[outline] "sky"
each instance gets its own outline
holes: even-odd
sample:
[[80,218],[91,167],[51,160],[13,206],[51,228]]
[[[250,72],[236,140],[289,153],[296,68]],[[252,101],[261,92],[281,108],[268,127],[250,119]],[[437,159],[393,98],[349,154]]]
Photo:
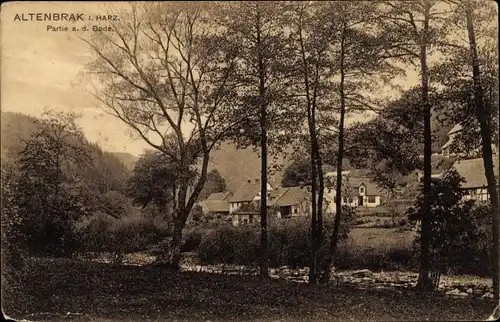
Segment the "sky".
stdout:
[[[55,2],[41,3],[11,2],[1,4],[1,110],[12,111],[37,116],[46,108],[76,112],[82,115],[79,122],[89,140],[98,143],[104,150],[116,152],[128,152],[138,156],[147,145],[139,140],[132,140],[127,132],[127,128],[117,119],[104,113],[98,108],[93,96],[85,90],[85,86],[78,76],[91,59],[90,51],[73,31],[47,31],[47,25],[72,27],[72,22],[24,21],[14,20],[17,14],[22,18],[23,12],[28,20],[28,13],[67,13],[104,14],[106,11],[106,2]],[[93,25],[86,21],[74,23],[81,25]]]
[[[97,143],[105,150],[113,152],[128,152],[138,156],[148,145],[141,140],[135,140],[131,138],[125,125],[119,120],[104,113],[99,109],[93,96],[86,91],[87,87],[79,77],[87,63],[91,61],[91,53],[86,44],[77,37],[78,33],[70,31],[47,31],[47,25],[55,27],[63,26],[80,28],[85,25],[90,26],[97,23],[88,21],[69,22],[29,21],[18,21],[29,17],[29,13],[83,13],[85,18],[98,14],[106,14],[109,3],[103,2],[9,2],[1,5],[1,110],[12,111],[37,116],[47,107],[53,109],[78,112],[82,115],[79,122],[89,140]],[[406,85],[418,82],[418,74],[410,72],[408,78],[401,81]],[[105,21],[98,23],[104,26]]]

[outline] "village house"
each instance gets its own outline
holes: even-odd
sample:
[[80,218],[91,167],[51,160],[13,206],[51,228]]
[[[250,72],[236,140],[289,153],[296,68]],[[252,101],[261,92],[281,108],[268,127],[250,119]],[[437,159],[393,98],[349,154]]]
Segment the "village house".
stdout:
[[[382,202],[382,189],[372,182],[369,177],[353,177],[345,176],[345,183],[348,188],[348,192],[342,196],[341,205],[348,205],[356,208],[361,207],[368,208],[380,206]],[[327,189],[325,191],[326,198],[329,202],[329,206],[328,208],[330,212],[335,213],[336,211],[335,205],[336,199],[336,193],[335,189]]]
[[310,186],[300,186],[296,187],[282,187],[275,190],[271,195],[271,205],[276,211],[277,218],[290,218],[309,215],[311,211],[311,197]]
[[[453,165],[452,168],[456,170],[459,175],[464,178],[465,182],[463,182],[461,187],[465,190],[465,195],[463,198],[467,200],[476,200],[485,201],[489,200],[489,194],[487,188],[487,180],[485,174],[483,160],[482,158],[476,158],[472,159],[468,159],[456,161]],[[499,165],[498,154],[493,156],[494,170],[495,176],[498,177],[498,169]]]
[[[253,180],[249,179],[239,187],[229,199],[229,213],[232,217],[232,221],[233,225],[252,223],[260,221],[258,206],[258,201],[260,201],[261,195],[261,187],[259,178]],[[268,182],[267,187],[267,198],[269,199],[271,193],[274,189]]]
[[216,193],[213,193],[205,200],[200,203],[204,214],[208,214],[210,218],[214,220],[218,220],[225,219],[229,215],[229,211],[230,207],[229,199],[233,194],[230,192],[220,192]]
[[[226,218],[230,216],[233,226],[258,223],[260,221],[259,206],[261,188],[259,179],[245,181],[235,192],[212,193],[209,198],[201,203],[204,213],[209,213],[218,218]],[[292,218],[310,215],[312,210],[311,197],[311,185],[306,185],[274,188],[268,183],[267,195],[268,201],[269,218]],[[367,177],[349,177],[347,170],[343,175],[343,181],[348,188],[347,193],[342,196],[341,204],[356,207],[370,208],[379,206],[382,202],[382,190]],[[324,213],[336,213],[336,189],[325,188],[324,195]],[[334,174],[330,171],[330,177]]]
[[370,178],[366,177],[348,177],[348,184],[351,188],[351,196],[347,203],[354,207],[363,207],[367,208],[376,207],[381,204],[382,195],[382,191],[377,185],[370,181]]
[[[463,131],[462,125],[457,124],[447,133],[448,137],[448,141],[441,147],[441,155],[446,158],[454,157],[467,158],[476,158],[480,157],[481,153],[480,152],[480,148],[473,149],[473,150],[461,153],[455,153],[451,152],[451,148],[458,134]],[[492,149],[494,153],[498,153],[498,147],[496,144],[492,144]]]

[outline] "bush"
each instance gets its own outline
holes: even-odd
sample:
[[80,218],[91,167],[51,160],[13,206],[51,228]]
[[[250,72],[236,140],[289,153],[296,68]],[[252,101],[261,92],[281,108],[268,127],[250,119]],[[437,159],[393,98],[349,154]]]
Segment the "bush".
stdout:
[[133,207],[130,201],[126,196],[121,193],[117,191],[109,191],[100,196],[101,204],[98,206],[101,211],[115,218],[120,218],[120,217],[132,215],[134,211]]
[[85,253],[113,253],[115,262],[120,262],[124,254],[138,251],[142,251],[171,235],[170,227],[164,222],[158,219],[137,215],[130,215],[119,218],[115,218],[99,211],[90,217],[84,218],[75,225],[75,228],[82,244],[81,251]]
[[369,269],[373,271],[382,270],[412,270],[418,268],[418,262],[413,249],[411,246],[397,245],[373,247],[349,247],[344,244],[339,250],[337,255],[339,259],[337,268],[342,269]]
[[199,258],[202,262],[211,264],[217,262],[228,263],[232,263],[233,245],[234,228],[230,227],[222,227],[221,229],[217,229],[210,232],[205,235],[202,239],[199,248],[198,254]]
[[110,251],[112,242],[110,234],[110,228],[115,220],[115,218],[99,211],[90,216],[84,217],[75,223],[74,230],[78,237],[80,242],[80,246],[79,253],[98,253]]
[[181,250],[183,252],[192,252],[198,250],[200,244],[202,239],[202,237],[205,233],[204,230],[200,229],[193,229],[186,231],[183,235],[183,242]]
[[[258,227],[245,226],[243,227],[222,227],[209,232],[203,236],[199,247],[198,254],[200,261],[204,263],[228,263],[244,265],[258,264],[260,253],[260,231]],[[286,220],[280,220],[270,226],[269,231],[269,263],[271,267],[277,267],[287,265],[291,267],[308,267],[311,256],[310,231],[310,221],[306,217]],[[339,232],[340,241],[345,240],[353,221],[353,212],[346,208]],[[327,214],[324,221],[325,232],[331,232],[333,228],[333,216]],[[329,238],[324,238],[320,251],[324,256],[329,250]]]
[[[430,247],[432,270],[438,278],[440,274],[467,274],[490,275],[491,264],[489,255],[492,239],[490,231],[491,227],[491,214],[492,210],[489,204],[473,200],[461,200],[464,193],[460,186],[463,179],[454,171],[449,171],[443,179],[432,183],[431,204],[431,234]],[[423,197],[421,194],[413,207],[409,209],[408,215],[410,220],[416,221],[421,219],[423,210]],[[419,250],[420,234],[416,236],[415,245]],[[437,283],[437,278],[433,283]]]

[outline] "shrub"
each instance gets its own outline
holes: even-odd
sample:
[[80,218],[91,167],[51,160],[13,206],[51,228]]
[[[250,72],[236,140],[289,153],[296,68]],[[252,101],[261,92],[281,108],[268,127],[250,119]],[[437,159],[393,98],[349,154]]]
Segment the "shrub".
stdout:
[[[453,273],[489,275],[491,266],[489,252],[492,239],[490,234],[491,220],[491,208],[489,204],[471,200],[461,200],[464,192],[459,186],[463,180],[455,171],[449,171],[442,180],[437,181],[432,183],[431,204],[431,212],[433,220],[431,222],[431,237],[430,244],[432,268],[438,278],[433,283],[437,283],[440,273]],[[416,221],[421,219],[423,208],[423,196],[420,195],[414,207],[410,208],[408,215],[410,220]],[[416,236],[415,245],[418,250],[420,241],[420,234]]]
[[374,271],[381,270],[410,270],[418,268],[418,263],[416,259],[414,251],[411,246],[399,245],[382,245],[375,247],[348,246],[344,244],[339,248],[338,254],[339,258],[337,268],[342,269],[369,269]]
[[[249,265],[258,263],[260,252],[260,232],[258,227],[245,226],[236,228],[232,227],[222,227],[209,232],[202,237],[198,252],[199,259],[205,263],[229,263],[245,265]],[[308,265],[311,257],[310,230],[310,221],[306,218],[295,218],[297,219],[280,220],[270,226],[269,231],[269,262],[271,267],[275,267],[287,265],[291,267],[303,267]],[[339,232],[340,241],[345,240],[353,221],[353,212],[346,209]],[[333,216],[327,214],[324,221],[325,237],[333,230]],[[328,238],[324,238],[320,251],[324,256],[329,250],[329,242]]]
[[97,210],[93,215],[82,218],[74,224],[74,230],[78,237],[80,242],[80,247],[79,251],[82,253],[99,253],[109,251],[112,243],[110,232],[110,228],[115,220],[115,218]]
[[183,234],[183,242],[181,250],[183,252],[190,252],[198,250],[200,244],[202,239],[202,237],[205,233],[204,230],[195,228],[187,231]]
[[115,218],[119,218],[125,216],[131,215],[135,212],[129,198],[117,191],[109,191],[101,195],[101,204],[98,206],[102,212],[106,213]]
[[[283,222],[280,228],[282,231],[277,231],[271,230],[271,234],[276,236],[275,238],[271,238],[270,242],[271,242],[272,257],[276,262],[271,261],[272,266],[278,266],[287,265],[291,267],[303,267],[308,265],[311,254],[311,245],[310,224],[308,220],[300,218],[292,221]],[[279,249],[275,246],[279,245]],[[278,259],[282,259],[279,262]]]
[[235,233],[234,230],[236,228],[228,227],[222,227],[221,229],[217,229],[212,231],[208,233],[203,237],[199,247],[198,255],[200,260],[205,263],[209,263],[210,264],[218,262],[225,263],[232,263],[233,257],[234,259],[233,252],[234,244],[233,242]]
[[138,251],[142,251],[164,239],[171,234],[169,226],[164,222],[158,219],[137,215],[130,215],[123,217],[117,219],[101,212],[97,212],[88,218],[84,218],[75,225],[75,229],[80,239],[82,246],[82,251],[86,253],[113,253],[115,262],[120,262],[124,254]]

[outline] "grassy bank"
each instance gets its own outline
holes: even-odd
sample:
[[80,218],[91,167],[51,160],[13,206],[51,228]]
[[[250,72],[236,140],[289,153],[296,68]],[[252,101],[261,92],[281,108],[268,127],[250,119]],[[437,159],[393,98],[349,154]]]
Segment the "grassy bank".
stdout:
[[14,318],[24,318],[30,320],[61,321],[70,319],[80,321],[176,321],[238,320],[275,321],[312,321],[421,320],[471,320],[484,319],[493,311],[494,303],[483,300],[450,298],[429,295],[425,296],[409,291],[405,293],[389,290],[366,290],[334,286],[314,286],[281,281],[261,282],[254,276],[229,276],[194,273],[173,274],[160,269],[93,263],[69,260],[38,260],[28,267],[23,286],[2,290],[4,312]]

